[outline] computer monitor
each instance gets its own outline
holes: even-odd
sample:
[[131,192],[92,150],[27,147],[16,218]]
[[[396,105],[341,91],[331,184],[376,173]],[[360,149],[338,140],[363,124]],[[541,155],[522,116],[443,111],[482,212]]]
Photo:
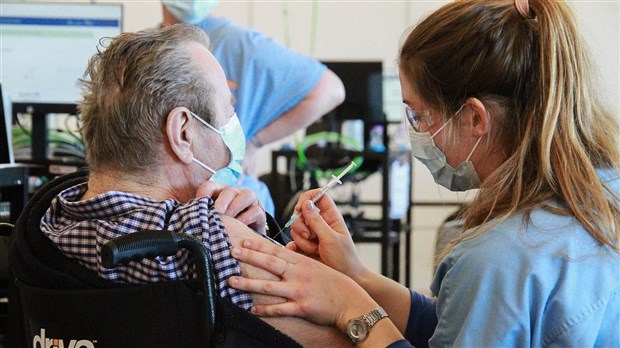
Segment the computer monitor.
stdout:
[[[0,77],[5,93],[9,94],[11,101],[17,105],[14,111],[19,112],[30,106],[41,112],[62,112],[75,109],[70,106],[75,105],[80,98],[81,90],[78,84],[78,79],[83,77],[89,58],[100,49],[100,38],[113,37],[121,33],[122,17],[122,6],[117,4],[59,3],[3,3],[0,15],[0,31],[2,39],[0,43]],[[40,106],[46,106],[47,110],[42,110]]]
[[338,121],[353,119],[361,119],[367,124],[373,124],[384,123],[386,120],[383,110],[383,85],[382,77],[383,71],[382,62],[378,61],[327,61],[323,63],[339,77],[344,85],[346,93],[346,97],[344,102],[334,110],[334,115]]
[[117,36],[122,30],[122,6],[117,4],[61,3],[3,3],[0,15],[0,80],[12,103],[13,113],[27,113],[32,115],[32,159],[39,162],[47,160],[47,115],[54,113],[77,114],[76,103],[80,100],[81,92],[78,80],[83,77],[89,60],[94,53],[104,48],[100,43],[100,39]]
[[[307,158],[307,168],[319,168],[326,173],[330,169],[340,168],[347,165],[359,155],[351,155],[358,151],[369,150],[374,151],[371,133],[379,125],[385,125],[387,121],[383,109],[383,65],[381,61],[322,61],[325,65],[339,77],[345,88],[346,96],[343,103],[306,129],[306,139],[311,139],[310,135],[316,134],[316,138],[320,140],[311,146],[307,146],[305,153]],[[374,172],[377,167],[377,163],[370,160],[364,160],[364,164],[359,169],[368,172]],[[387,135],[384,127],[379,127],[381,133],[379,145],[385,148],[385,142]],[[330,136],[334,133],[341,134],[337,138]],[[325,141],[319,139],[324,136],[326,137]]]
[[[353,138],[363,146],[369,143],[370,131],[374,125],[387,123],[383,108],[383,69],[381,61],[323,61],[324,64],[340,78],[344,86],[346,93],[345,101],[306,129],[306,135],[325,131],[339,133],[351,133],[347,130],[354,130],[355,135]],[[349,126],[354,123],[354,127]],[[352,134],[344,134],[350,136]]]

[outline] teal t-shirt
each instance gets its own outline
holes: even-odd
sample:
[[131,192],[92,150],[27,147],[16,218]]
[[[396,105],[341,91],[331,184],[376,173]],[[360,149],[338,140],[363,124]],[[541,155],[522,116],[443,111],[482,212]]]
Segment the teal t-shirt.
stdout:
[[317,60],[289,49],[271,38],[251,29],[240,26],[226,18],[209,16],[196,25],[208,34],[214,55],[222,67],[235,100],[235,108],[246,137],[249,140],[259,131],[305,98],[318,82],[327,68]]
[[[436,307],[438,323],[429,345],[435,347],[620,347],[620,255],[609,248],[601,246],[572,216],[560,216],[542,209],[535,209],[527,219],[522,213],[512,216],[481,236],[458,244],[441,263],[430,288],[437,297]],[[620,181],[616,173],[600,171],[602,179],[617,196],[620,192]]]

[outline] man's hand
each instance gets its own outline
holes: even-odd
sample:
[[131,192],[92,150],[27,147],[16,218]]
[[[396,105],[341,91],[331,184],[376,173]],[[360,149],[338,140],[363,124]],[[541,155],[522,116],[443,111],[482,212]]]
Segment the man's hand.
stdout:
[[230,187],[213,181],[205,181],[199,187],[196,194],[196,198],[209,196],[213,198],[216,211],[220,214],[227,215],[235,218],[254,230],[260,233],[264,233],[266,224],[266,215],[261,203],[254,193],[250,190]]

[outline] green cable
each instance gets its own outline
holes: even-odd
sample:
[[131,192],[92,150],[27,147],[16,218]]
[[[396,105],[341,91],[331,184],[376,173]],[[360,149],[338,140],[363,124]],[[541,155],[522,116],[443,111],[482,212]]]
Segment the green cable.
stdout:
[[[300,143],[297,146],[298,161],[297,166],[302,170],[307,170],[309,166],[307,157],[305,153],[305,148],[323,141],[334,142],[340,142],[354,151],[362,151],[363,147],[355,139],[335,132],[320,132],[308,136]],[[319,179],[324,178],[330,178],[334,175],[339,175],[348,165],[348,164],[342,167],[331,169],[310,169],[315,178]],[[361,165],[363,161],[363,156],[359,155],[352,158],[356,165],[349,173],[350,174],[354,173]]]
[[[76,147],[83,150],[83,143],[80,139],[76,139],[67,134],[55,129],[48,129],[48,142],[51,144],[64,144]],[[22,128],[13,128],[11,131],[12,143],[14,147],[31,144],[31,136],[29,132]]]
[[[65,126],[64,130],[82,146],[84,145],[83,139],[70,129],[70,128],[67,123],[68,119],[69,120],[68,116],[66,119],[65,117]],[[77,118],[76,119],[78,124],[78,129],[80,120],[79,116],[75,115],[73,116]]]

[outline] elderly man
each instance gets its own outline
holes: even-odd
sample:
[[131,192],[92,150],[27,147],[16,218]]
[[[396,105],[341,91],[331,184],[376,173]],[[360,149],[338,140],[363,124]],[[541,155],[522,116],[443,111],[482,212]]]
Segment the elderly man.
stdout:
[[[210,251],[221,296],[248,310],[256,303],[282,300],[273,298],[256,296],[228,287],[226,280],[232,275],[251,274],[266,277],[257,270],[230,257],[230,248],[242,239],[264,237],[265,214],[254,193],[225,186],[236,181],[239,175],[245,140],[232,104],[233,100],[222,69],[210,51],[208,39],[203,32],[189,25],[175,25],[164,29],[122,34],[91,59],[87,72],[90,78],[84,81],[84,97],[80,104],[83,132],[90,172],[87,182],[62,191],[54,200],[41,221],[41,231],[67,256],[106,279],[129,283],[153,282],[189,277],[194,270],[186,252],[181,252],[173,257],[142,261],[113,269],[103,268],[99,253],[103,244],[116,237],[142,230],[166,230],[190,234],[202,241]],[[341,336],[327,328],[316,326],[300,319],[267,319],[269,323],[305,345],[333,345],[332,337]]]

